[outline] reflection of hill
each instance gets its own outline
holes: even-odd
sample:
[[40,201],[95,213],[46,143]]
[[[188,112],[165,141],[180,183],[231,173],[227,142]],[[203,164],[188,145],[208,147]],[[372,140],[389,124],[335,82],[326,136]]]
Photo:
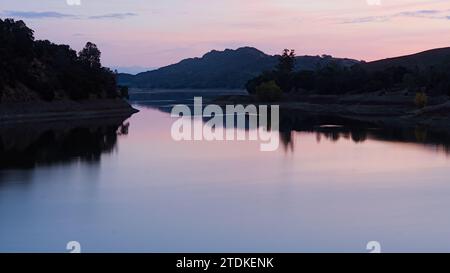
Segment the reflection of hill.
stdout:
[[128,123],[123,123],[126,117],[122,118],[77,121],[69,123],[65,122],[40,123],[36,123],[13,125],[1,125],[0,130],[0,169],[23,168],[32,168],[36,165],[70,162],[80,160],[82,161],[93,162],[99,161],[102,153],[109,153],[115,148],[117,141],[117,136],[121,134],[127,134],[128,130]]

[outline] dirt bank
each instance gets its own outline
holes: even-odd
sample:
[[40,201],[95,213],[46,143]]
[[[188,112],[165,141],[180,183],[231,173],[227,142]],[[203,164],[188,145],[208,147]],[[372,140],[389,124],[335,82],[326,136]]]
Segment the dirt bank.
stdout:
[[10,123],[36,121],[52,121],[59,120],[82,119],[97,118],[130,115],[137,112],[137,110],[133,108],[125,101],[121,99],[100,99],[98,100],[72,101],[70,100],[56,101],[50,102],[38,101],[15,103],[8,103],[0,104],[0,123]]

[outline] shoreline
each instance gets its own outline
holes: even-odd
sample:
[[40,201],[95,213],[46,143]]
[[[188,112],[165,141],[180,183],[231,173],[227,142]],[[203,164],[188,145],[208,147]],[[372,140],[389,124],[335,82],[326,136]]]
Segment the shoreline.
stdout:
[[74,101],[66,100],[50,102],[39,101],[35,101],[15,103],[0,103],[0,124],[35,122],[42,122],[85,119],[98,118],[118,117],[129,116],[140,111],[131,106],[127,101],[120,99],[95,99],[97,100]]
[[257,101],[252,95],[236,96],[233,95],[221,97],[211,102],[223,106],[227,104],[241,104],[245,105],[252,104],[272,104],[280,106],[280,114],[281,122],[287,118],[291,124],[331,123],[354,124],[391,129],[402,128],[413,128],[420,127],[436,133],[442,133],[450,135],[450,100],[444,97],[430,98],[430,105],[420,109],[415,106],[413,102],[413,95],[406,95],[401,92],[394,92],[391,94],[381,96],[377,93],[358,95],[313,95],[299,96],[293,101],[292,95],[284,97],[281,101],[274,103],[266,103]]

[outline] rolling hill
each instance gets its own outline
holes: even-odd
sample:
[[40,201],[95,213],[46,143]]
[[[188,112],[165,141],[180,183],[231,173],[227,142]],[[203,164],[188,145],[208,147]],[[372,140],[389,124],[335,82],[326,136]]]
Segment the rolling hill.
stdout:
[[401,66],[410,69],[418,68],[421,69],[427,68],[432,66],[441,65],[445,61],[450,59],[450,47],[443,48],[433,49],[414,54],[391,58],[384,59],[376,61],[365,63],[363,66],[366,70],[371,71],[378,71],[386,69],[390,67],[399,67]]
[[[247,81],[259,75],[264,71],[271,70],[277,65],[279,56],[269,55],[255,48],[249,47],[243,47],[235,50],[227,49],[223,51],[218,51],[214,50],[206,54],[200,58],[192,58],[183,60],[179,63],[160,68],[156,70],[140,73],[136,75],[124,74],[118,74],[118,80],[119,84],[132,87],[151,88],[184,89],[184,88],[199,89],[203,88],[208,89],[226,88],[235,89],[240,89],[244,87]],[[321,56],[301,56],[297,57],[296,70],[313,70],[334,61],[346,66],[351,66],[359,61],[348,59],[338,59],[326,55]]]

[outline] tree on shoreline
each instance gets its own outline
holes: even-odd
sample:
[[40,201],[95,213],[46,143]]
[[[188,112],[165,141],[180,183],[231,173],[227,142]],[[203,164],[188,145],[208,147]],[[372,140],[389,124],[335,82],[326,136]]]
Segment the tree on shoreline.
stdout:
[[[295,67],[296,56],[294,49],[284,49],[282,54],[279,58],[279,62],[274,71],[266,72],[259,76],[247,82],[246,87],[250,94],[255,94],[259,88],[265,84],[275,85],[283,92],[289,92],[292,88],[292,80]],[[261,91],[258,91],[259,96],[261,96]]]
[[285,49],[280,57],[280,62],[275,70],[264,73],[248,81],[246,85],[247,91],[251,94],[255,94],[257,87],[266,82],[274,81],[285,93],[290,92],[294,92],[306,94],[338,95],[350,93],[355,94],[360,94],[380,91],[380,95],[397,90],[406,90],[405,95],[413,94],[418,90],[424,90],[425,96],[450,96],[450,55],[446,58],[439,57],[434,65],[419,67],[419,63],[415,66],[409,65],[401,65],[395,64],[376,70],[368,68],[364,63],[358,63],[351,66],[346,66],[334,61],[329,62],[324,66],[316,69],[295,71],[295,52],[292,50]]
[[34,40],[33,30],[27,27],[23,21],[16,21],[12,19],[0,20],[0,101],[20,102],[39,99],[50,101],[57,99],[65,99],[80,100],[94,98],[114,98],[120,96],[116,83],[116,75],[109,69],[101,66],[101,52],[94,43],[88,42],[79,54],[67,45],[58,45],[46,40]]
[[99,49],[98,49],[96,45],[90,42],[87,42],[84,48],[80,51],[78,55],[81,62],[88,65],[92,68],[100,68],[101,66],[100,57],[101,59],[101,53]]

